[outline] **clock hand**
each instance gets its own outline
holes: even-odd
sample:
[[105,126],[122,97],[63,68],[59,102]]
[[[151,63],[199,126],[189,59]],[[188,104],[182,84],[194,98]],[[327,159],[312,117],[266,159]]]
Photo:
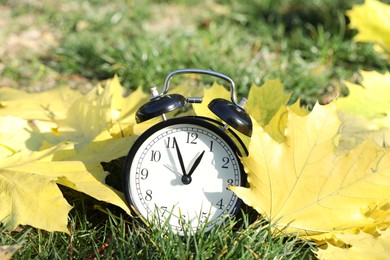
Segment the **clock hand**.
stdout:
[[187,175],[184,164],[183,160],[179,147],[177,143],[176,138],[173,138],[173,142],[177,152],[178,157],[182,171],[183,176],[187,176]]
[[173,138],[174,145],[176,149],[178,157],[182,171],[183,174],[181,179],[182,183],[186,185],[191,183],[192,179],[186,172],[183,160],[179,147],[177,143],[176,138]]
[[189,177],[191,177],[191,176],[197,167],[200,163],[203,156],[205,152],[204,150],[198,157],[195,161],[193,165],[188,174]]

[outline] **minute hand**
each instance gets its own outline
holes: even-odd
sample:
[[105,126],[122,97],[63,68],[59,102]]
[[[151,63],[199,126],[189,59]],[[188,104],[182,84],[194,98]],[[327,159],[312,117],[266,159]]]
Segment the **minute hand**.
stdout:
[[176,149],[179,161],[182,171],[183,176],[187,176],[187,175],[184,164],[183,160],[179,147],[177,143],[176,138],[173,138],[174,145]]
[[195,161],[193,165],[188,173],[188,176],[191,176],[197,167],[200,163],[205,152],[204,150],[198,157]]

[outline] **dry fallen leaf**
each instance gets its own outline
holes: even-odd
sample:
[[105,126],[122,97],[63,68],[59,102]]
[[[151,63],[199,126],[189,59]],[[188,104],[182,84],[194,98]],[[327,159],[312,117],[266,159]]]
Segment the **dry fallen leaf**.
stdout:
[[287,108],[286,106],[291,96],[292,95],[284,93],[284,88],[280,81],[278,79],[274,80],[268,80],[260,87],[253,85],[249,91],[247,109],[248,112],[254,120],[258,122],[261,127],[274,139],[279,142],[284,141],[284,132],[287,120]]
[[301,102],[298,99],[294,104],[288,107],[286,105],[282,105],[276,113],[270,120],[267,125],[263,126],[265,132],[269,134],[274,140],[280,143],[285,141],[285,130],[287,126],[288,116],[288,112],[289,110],[300,116],[304,116],[308,114],[308,111],[304,108],[300,107],[299,103]]
[[[0,89],[0,200],[7,203],[0,203],[0,220],[12,229],[20,225],[30,225],[44,230],[67,232],[67,216],[71,207],[64,198],[57,184],[63,185],[119,207],[130,215],[130,211],[121,193],[104,183],[108,173],[102,168],[102,163],[106,163],[126,155],[137,136],[161,119],[150,120],[141,124],[136,124],[134,116],[138,108],[149,100],[150,95],[146,94],[139,88],[127,96],[123,96],[123,91],[118,78],[114,77],[103,86],[98,86],[86,94],[63,87],[39,93],[27,93],[23,91],[6,88]],[[171,87],[174,92],[197,95],[199,89],[188,90],[188,86]]]
[[339,98],[337,102],[338,109],[354,115],[360,115],[371,120],[375,120],[377,127],[390,127],[390,122],[387,121],[387,116],[390,112],[390,73],[388,72],[383,74],[375,71],[361,71],[362,79],[361,85],[345,82],[345,83],[349,90],[349,95],[346,97]]
[[56,118],[63,119],[67,110],[74,100],[82,97],[82,94],[67,87],[59,87],[47,91],[35,93],[27,93],[27,92],[15,89],[3,87],[4,88],[0,88],[0,116],[17,116],[17,117],[29,120],[39,120],[46,121],[51,119],[49,117],[55,116]]
[[363,79],[361,85],[351,83],[347,82],[345,83],[349,90],[349,95],[338,99],[337,102],[338,111],[344,125],[341,139],[340,150],[350,149],[356,145],[362,143],[370,135],[378,145],[385,147],[390,147],[390,73],[386,73],[382,74],[374,71],[371,72],[363,71],[361,72]]
[[[52,149],[46,151],[33,153],[21,152],[1,158],[0,165],[0,202],[0,220],[10,229],[16,228],[19,224],[32,226],[50,231],[60,231],[67,232],[67,217],[71,207],[63,196],[56,183],[56,178],[52,176],[47,176],[37,173],[36,170],[28,171],[16,169],[35,161],[43,161],[55,151]],[[51,167],[49,167],[54,174],[56,169]]]
[[306,116],[299,116],[289,110],[287,126],[285,132],[285,141],[281,143],[276,142],[258,125],[254,123],[254,131],[249,150],[249,157],[241,159],[248,174],[249,188],[239,187],[233,187],[233,191],[247,204],[253,207],[277,228],[289,233],[297,232],[301,236],[319,241],[332,237],[334,232],[379,225],[374,215],[366,214],[368,206],[377,205],[384,202],[390,202],[390,151],[379,147],[369,139],[344,155],[337,155],[335,151],[338,139],[341,123],[338,117],[335,103],[324,106],[316,105],[311,113]]
[[[118,80],[114,79],[106,88],[99,87],[85,95],[68,89],[59,88],[46,92],[31,94],[4,88],[2,90],[0,116],[0,174],[0,200],[8,203],[0,203],[0,220],[12,229],[20,224],[32,226],[50,231],[59,231],[68,232],[67,225],[67,216],[71,207],[64,198],[57,184],[63,185],[87,194],[97,199],[111,203],[120,207],[125,211],[131,213],[121,194],[104,183],[107,175],[101,164],[126,155],[136,136],[117,136],[113,139],[111,128],[114,124],[120,124],[122,119],[132,114],[132,106],[125,106],[121,111],[121,117],[112,119],[113,111],[119,107],[118,103],[126,100],[131,103],[137,103],[142,101],[142,94],[138,91],[134,96],[122,97],[122,90],[118,85]],[[126,126],[131,127],[131,122]]]
[[390,5],[381,2],[377,0],[367,0],[361,5],[356,5],[350,10],[346,12],[350,20],[350,28],[358,30],[358,34],[355,36],[355,40],[363,42],[371,42],[377,44],[378,47],[389,54],[390,54]]
[[268,80],[260,87],[253,85],[250,89],[248,96],[248,100],[247,109],[249,114],[263,127],[268,124],[275,115],[279,111],[281,107],[286,106],[292,94],[286,94],[284,91],[284,87],[278,79],[274,80]]
[[[284,132],[287,121],[287,104],[291,95],[284,92],[284,88],[279,80],[268,80],[261,86],[252,85],[248,95],[248,101],[245,107],[247,113],[251,116],[253,120],[258,122],[272,138],[280,142],[284,141]],[[203,103],[193,105],[196,114],[219,120],[208,108],[207,106],[214,98],[223,98],[230,101],[230,93],[222,85],[215,84],[210,88],[204,90],[204,94]],[[299,100],[291,106],[289,108],[302,116],[307,114],[306,109],[299,107]],[[237,132],[241,139],[248,139],[246,137]],[[243,142],[247,143],[246,140]]]
[[385,260],[389,259],[390,245],[390,229],[387,229],[383,231],[378,230],[376,235],[369,234],[361,231],[356,234],[347,233],[343,234],[339,234],[335,235],[336,239],[343,241],[347,245],[343,248],[338,247],[328,243],[326,249],[320,249],[315,253],[319,259],[337,259],[374,260]]

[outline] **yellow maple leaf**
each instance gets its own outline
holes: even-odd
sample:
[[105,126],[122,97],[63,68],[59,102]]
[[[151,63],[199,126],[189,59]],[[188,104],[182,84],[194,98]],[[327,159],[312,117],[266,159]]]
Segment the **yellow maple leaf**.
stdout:
[[[12,155],[19,152],[24,149],[26,149],[27,144],[25,143],[29,138],[33,131],[30,127],[28,121],[17,117],[11,116],[0,117],[0,140],[2,140],[0,143],[0,158],[4,158]],[[38,150],[42,143],[42,140],[34,140],[34,143],[31,142],[27,145],[33,150]]]
[[272,138],[279,142],[284,141],[284,132],[287,120],[287,108],[286,106],[291,96],[292,95],[284,93],[284,88],[279,79],[266,81],[262,86],[258,87],[254,85],[251,86],[248,96],[247,110],[251,117],[259,123]]
[[112,79],[107,81],[105,85],[105,89],[108,89],[111,96],[112,96],[111,107],[111,118],[112,126],[110,129],[110,134],[115,137],[127,136],[142,133],[145,129],[149,128],[151,124],[146,124],[145,127],[138,131],[138,127],[135,120],[135,114],[139,107],[148,101],[151,96],[144,93],[141,87],[139,87],[129,95],[125,96],[123,92],[123,88],[121,85],[117,76]]
[[[29,225],[51,231],[60,231],[67,232],[67,216],[71,207],[66,201],[57,185],[60,184],[89,195],[95,198],[118,206],[128,213],[129,209],[123,198],[122,194],[105,184],[106,173],[101,164],[125,156],[137,136],[117,136],[113,138],[110,130],[113,125],[112,110],[119,108],[122,101],[138,100],[140,93],[136,96],[122,97],[119,87],[111,88],[112,84],[105,88],[99,87],[85,95],[75,91],[59,88],[46,92],[31,94],[9,89],[3,89],[2,104],[0,111],[0,187],[0,199],[6,203],[0,203],[0,220],[10,228],[15,228],[18,224]],[[124,114],[131,110],[130,106],[124,106]],[[116,122],[120,123],[120,118],[115,118]],[[18,108],[18,103],[24,105]]]
[[390,127],[390,122],[387,121],[387,116],[390,112],[390,73],[388,72],[383,74],[375,71],[361,71],[362,79],[361,85],[348,82],[344,82],[348,88],[349,92],[349,96],[339,98],[337,102],[338,108],[343,111],[347,112],[351,114],[364,116],[366,118],[372,120],[376,120],[378,127]]
[[[39,174],[34,170],[29,172],[15,170],[13,167],[19,167],[35,161],[44,160],[55,151],[52,149],[42,152],[37,152],[21,151],[0,159],[0,219],[9,229],[13,229],[20,225],[30,225],[42,229],[53,231],[59,231],[68,232],[67,227],[67,215],[71,207],[63,196],[56,183],[56,178],[52,176],[46,176]],[[54,168],[50,168],[54,173]]]
[[[21,119],[13,117],[7,117],[6,123],[11,124],[13,119],[17,122],[14,128],[9,128],[9,133],[2,129],[3,138],[0,139],[5,152],[1,153],[0,164],[0,198],[4,203],[0,203],[0,219],[11,229],[16,228],[18,224],[29,225],[51,231],[60,231],[67,232],[67,216],[71,207],[64,198],[57,184],[63,185],[84,193],[102,201],[116,205],[130,213],[121,193],[104,184],[107,173],[103,169],[100,162],[107,162],[126,155],[136,137],[128,137],[117,139],[96,140],[76,150],[73,143],[61,143],[40,151],[31,151],[26,146],[26,140],[29,140],[32,130],[28,128],[28,124],[21,124]],[[7,136],[9,140],[13,135],[17,136],[18,140],[13,140],[4,146]],[[3,118],[0,118],[1,123]]]
[[[284,141],[284,132],[287,120],[287,103],[292,95],[284,93],[284,88],[278,79],[274,80],[268,80],[261,86],[252,85],[248,95],[248,101],[245,107],[248,114],[263,127],[270,136],[279,142]],[[200,116],[204,116],[218,120],[220,120],[208,109],[207,105],[215,98],[223,98],[230,101],[230,94],[228,90],[222,86],[215,83],[211,88],[206,88],[204,91],[204,96],[202,104],[194,104],[193,107],[196,114]],[[299,107],[299,101],[289,108],[295,110],[300,114],[305,114],[305,110]],[[246,136],[236,132],[245,143],[250,143]]]
[[376,44],[383,50],[390,54],[390,5],[381,2],[377,0],[366,0],[363,5],[357,5],[352,8],[352,10],[347,11],[350,21],[350,28],[358,30],[358,34],[355,36],[355,40],[363,42],[371,42]]
[[390,202],[390,151],[373,144],[372,140],[367,140],[354,149],[343,155],[339,155],[335,153],[341,123],[338,117],[335,103],[324,106],[316,105],[311,113],[306,116],[299,116],[289,110],[285,141],[281,143],[276,142],[258,125],[254,123],[254,130],[249,150],[249,157],[241,159],[248,174],[249,188],[239,187],[232,187],[233,191],[247,204],[253,207],[276,227],[287,232],[298,232],[299,235],[318,240],[327,239],[334,232],[369,226],[378,224],[373,215],[367,214],[367,207],[388,201]]
[[377,144],[385,147],[390,146],[390,73],[386,73],[382,74],[374,71],[370,72],[366,71],[361,72],[363,79],[361,85],[345,82],[350,92],[347,97],[342,97],[337,100],[337,105],[340,117],[344,124],[341,141],[340,148],[345,149],[349,149],[362,142],[369,136],[373,138]]
[[315,253],[319,259],[341,259],[374,260],[389,259],[390,249],[390,229],[387,229],[383,231],[378,230],[376,235],[369,234],[361,231],[356,234],[347,233],[343,234],[339,234],[335,235],[336,239],[340,240],[348,246],[342,248],[328,243],[327,247],[324,249],[320,249]]
[[292,95],[284,93],[284,88],[279,79],[265,81],[263,85],[259,87],[252,85],[249,92],[248,97],[247,109],[249,114],[263,127],[269,123],[276,113],[277,114],[281,107],[285,106],[289,100]]
[[[71,90],[65,87],[59,87],[46,92],[36,93],[27,93],[23,91],[6,88],[0,89],[0,102],[4,105],[0,112],[0,116],[12,116],[27,120],[31,125],[35,125],[31,131],[32,138],[37,144],[39,136],[42,143],[44,140],[53,145],[66,141],[81,145],[85,144],[91,141],[104,130],[108,130],[110,121],[110,97],[107,90],[104,94],[97,93],[97,89],[83,96],[79,91]],[[41,126],[48,122],[52,123],[50,132],[46,128],[42,131]]]
[[49,118],[54,116],[59,119],[65,118],[65,114],[69,107],[75,99],[82,97],[81,93],[64,86],[56,88],[47,91],[35,93],[28,93],[24,91],[4,87],[0,89],[0,116],[15,116],[29,120],[41,120],[46,121],[51,119]]
[[[110,129],[110,133],[114,138],[125,136],[142,134],[144,131],[160,121],[162,121],[160,117],[155,118],[139,124],[136,124],[135,115],[137,111],[141,106],[149,101],[151,97],[151,93],[145,93],[140,86],[129,95],[125,96],[123,94],[123,89],[119,82],[119,78],[116,76],[112,79],[107,81],[105,88],[109,89],[111,96],[112,94],[111,111],[111,120],[113,125]],[[193,97],[202,96],[199,86],[195,87],[191,87],[185,84],[174,86],[169,87],[169,93],[174,93],[183,95],[185,97]],[[180,116],[187,115],[180,110],[177,110],[172,114],[167,115],[167,118],[180,115]],[[162,89],[157,90],[161,91]]]
[[[45,131],[45,140],[54,145],[64,141],[69,141],[81,146],[90,142],[103,132],[107,132],[106,138],[114,137],[119,138],[125,135],[130,135],[134,133],[133,129],[126,134],[119,132],[126,128],[133,128],[135,124],[134,115],[139,106],[148,101],[149,97],[139,88],[127,96],[123,96],[123,89],[119,81],[117,76],[107,82],[104,87],[98,86],[85,94],[71,89],[67,87],[60,87],[52,89],[48,91],[36,93],[27,93],[23,91],[9,88],[0,88],[0,116],[13,116],[33,122],[40,126],[45,122],[51,122],[52,131]],[[35,130],[35,134],[40,135],[39,127]],[[150,125],[146,125],[144,128],[150,127]]]
[[[71,207],[63,197],[57,183],[119,207],[130,215],[130,211],[121,193],[104,183],[107,173],[101,165],[126,155],[139,134],[157,121],[151,120],[136,126],[134,116],[139,106],[149,100],[149,96],[139,88],[127,96],[123,96],[123,91],[118,78],[114,77],[103,86],[99,86],[86,94],[63,87],[40,93],[31,93],[5,88],[0,90],[0,199],[8,203],[0,203],[0,220],[12,229],[21,224],[28,225],[51,231],[60,231],[67,232],[67,216]],[[174,91],[186,92],[184,86]],[[196,93],[189,90],[190,94]]]
[[309,113],[305,108],[300,106],[300,100],[297,100],[295,103],[290,106],[286,106],[285,104],[280,106],[279,110],[273,116],[267,125],[263,126],[264,130],[276,141],[280,143],[284,141],[285,141],[285,130],[287,126],[288,116],[288,111],[294,112],[296,115],[300,116],[304,116],[308,114]]
[[279,109],[272,117],[268,123],[264,126],[262,126],[265,132],[269,134],[274,140],[280,143],[284,141],[285,141],[285,130],[287,126],[288,116],[288,111],[294,112],[296,114],[300,116],[302,116],[307,115],[308,111],[303,108],[302,109],[299,105],[299,100],[292,105],[291,106],[281,105]]
[[287,125],[288,109],[287,107],[283,105],[279,109],[276,113],[271,119],[268,123],[267,125],[263,126],[265,132],[266,132],[276,141],[280,143],[284,141],[285,141],[285,130]]

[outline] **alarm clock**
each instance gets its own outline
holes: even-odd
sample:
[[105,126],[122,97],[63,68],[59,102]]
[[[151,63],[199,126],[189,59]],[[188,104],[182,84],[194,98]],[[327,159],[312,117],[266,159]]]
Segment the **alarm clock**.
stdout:
[[[145,131],[136,141],[131,148],[126,158],[123,176],[123,189],[126,200],[132,208],[148,222],[157,221],[158,225],[169,227],[179,235],[190,234],[199,230],[208,231],[225,220],[228,216],[237,215],[241,202],[237,195],[230,190],[230,186],[246,186],[245,172],[240,161],[240,156],[245,156],[248,152],[244,144],[235,131],[250,137],[252,133],[252,123],[250,117],[243,107],[245,100],[239,103],[236,102],[235,85],[232,79],[225,75],[214,71],[198,69],[180,69],[172,72],[166,77],[163,90],[159,94],[156,88],[152,88],[152,96],[149,102],[139,108],[135,115],[137,124],[159,116],[164,119]],[[224,80],[230,84],[231,101],[220,98],[212,100],[207,107],[224,122],[220,122],[210,118],[197,116],[189,116],[167,119],[165,114],[193,103],[202,103],[202,97],[187,97],[177,94],[168,94],[169,82],[174,75],[185,74],[203,74],[216,77]]]

